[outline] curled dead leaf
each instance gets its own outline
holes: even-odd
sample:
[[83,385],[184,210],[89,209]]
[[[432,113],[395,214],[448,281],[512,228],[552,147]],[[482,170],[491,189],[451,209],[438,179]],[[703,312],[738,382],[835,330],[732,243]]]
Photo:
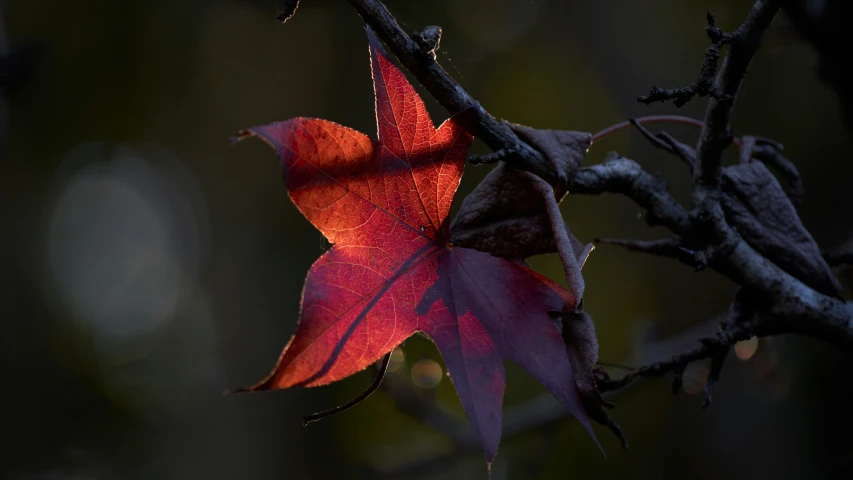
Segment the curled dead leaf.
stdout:
[[[451,224],[451,239],[454,244],[487,252],[500,257],[512,259],[522,259],[539,254],[556,252],[557,248],[544,201],[524,172],[501,161],[463,202],[459,212]],[[561,180],[554,186],[554,195],[558,203],[567,194],[566,186],[582,164],[591,141],[589,133],[555,130],[539,130],[520,125],[510,124],[510,128],[552,162]],[[573,250],[581,265],[591,249],[591,245],[585,245],[568,231]]]

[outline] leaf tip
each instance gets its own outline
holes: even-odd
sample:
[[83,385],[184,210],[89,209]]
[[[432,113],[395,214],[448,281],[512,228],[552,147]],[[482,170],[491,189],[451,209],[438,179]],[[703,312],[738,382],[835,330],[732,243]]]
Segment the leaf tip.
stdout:
[[260,391],[269,390],[267,383],[267,379],[257,384],[247,387],[243,387],[232,389],[225,389],[222,395],[227,396],[236,395],[255,392]]
[[606,459],[607,457],[606,451],[605,451],[598,438],[593,431],[591,427],[589,424],[588,419],[585,426],[590,426],[588,427],[587,432],[589,433],[597,447],[598,447],[603,457]]
[[371,27],[365,24],[365,28],[368,39],[368,43],[371,50],[376,52],[378,54],[387,57],[387,54],[382,44]]
[[255,134],[252,131],[247,129],[240,130],[234,135],[229,138],[229,142],[233,145],[246,138]]

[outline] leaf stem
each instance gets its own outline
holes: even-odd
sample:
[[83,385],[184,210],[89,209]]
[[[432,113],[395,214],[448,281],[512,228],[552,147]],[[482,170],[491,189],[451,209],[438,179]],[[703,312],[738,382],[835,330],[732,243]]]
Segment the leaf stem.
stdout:
[[378,389],[387,371],[391,356],[391,351],[384,356],[377,375],[372,385],[362,393],[346,403],[336,407],[311,414],[303,417],[303,425],[306,426],[310,423],[315,422],[328,417],[342,412],[357,405],[369,397],[372,393]]
[[558,203],[554,195],[554,188],[544,180],[529,172],[525,172],[535,189],[542,197],[554,237],[558,255],[563,265],[567,283],[576,303],[573,307],[577,307],[583,299],[585,284],[577,258],[573,250],[566,226],[559,209]]
[[[704,127],[704,123],[696,119],[688,117],[676,115],[654,115],[650,116],[646,116],[633,119],[636,123],[642,124],[657,123],[668,123],[688,125],[701,128]],[[594,144],[606,137],[612,134],[628,128],[632,126],[631,120],[627,120],[610,126],[592,135],[591,144]],[[732,143],[739,149],[742,143],[739,138],[733,138]]]

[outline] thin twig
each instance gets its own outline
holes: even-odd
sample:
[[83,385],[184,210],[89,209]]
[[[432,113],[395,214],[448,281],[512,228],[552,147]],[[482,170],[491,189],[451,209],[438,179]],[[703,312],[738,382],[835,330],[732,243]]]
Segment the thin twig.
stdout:
[[698,187],[694,193],[694,202],[697,206],[702,204],[704,196],[718,192],[721,179],[721,159],[723,150],[730,144],[732,139],[730,123],[738,91],[751,61],[757,50],[764,33],[769,27],[780,8],[780,0],[758,0],[745,20],[737,30],[731,34],[727,42],[730,46],[714,85],[726,97],[721,99],[713,97],[709,100],[697,149],[700,166],[694,180]]
[[701,128],[703,125],[701,121],[688,117],[676,115],[651,115],[628,120],[610,126],[592,135],[591,143],[594,144],[616,132],[629,128],[634,123],[642,124],[661,123],[669,123],[689,125]]
[[612,239],[608,238],[596,238],[594,241],[598,243],[621,246],[629,250],[659,256],[671,258],[679,258],[683,253],[683,239],[677,236],[672,236],[661,239],[646,240]]
[[639,122],[635,119],[631,119],[630,124],[636,128],[651,144],[657,148],[661,149],[670,153],[676,153],[672,145],[665,141],[658,135],[654,134],[647,129]]
[[[705,125],[699,120],[685,116],[675,115],[652,115],[634,118],[612,125],[601,130],[592,135],[591,140],[592,145],[615,133],[633,126],[657,123],[664,123],[688,125],[701,128]],[[736,147],[740,149],[742,143],[740,139],[736,137],[731,141]]]
[[711,43],[706,50],[704,60],[697,78],[690,86],[673,89],[665,89],[653,87],[648,95],[637,97],[639,102],[647,104],[672,100],[678,108],[688,103],[695,96],[708,96],[723,101],[731,101],[731,97],[714,83],[721,47],[734,39],[733,35],[723,33],[715,24],[715,17],[711,12],[707,12],[707,19],[706,34],[711,39]]
[[[751,338],[757,327],[756,325],[737,325],[728,330],[720,332],[712,337],[700,339],[700,345],[686,352],[678,354],[645,366],[641,367],[619,379],[597,382],[600,392],[608,392],[618,390],[623,388],[638,378],[659,377],[674,372],[677,376],[682,373],[688,364],[701,359],[710,358],[733,345],[739,341]],[[769,330],[765,334],[771,334]]]
[[333,415],[340,413],[357,405],[369,397],[372,393],[378,389],[381,384],[387,370],[391,358],[392,352],[388,352],[383,358],[376,377],[372,385],[359,395],[346,403],[339,406],[303,417],[303,425],[307,426],[310,423],[315,422]]
[[695,171],[697,163],[695,150],[691,147],[685,144],[680,142],[666,132],[661,132],[657,134],[661,140],[671,147],[674,154],[676,155],[690,168],[691,174]]
[[569,189],[572,194],[600,194],[605,192],[625,194],[639,205],[649,211],[655,222],[665,226],[675,233],[683,237],[690,234],[692,228],[687,210],[673,198],[663,180],[644,171],[638,163],[611,152],[603,163],[581,169],[576,175]]

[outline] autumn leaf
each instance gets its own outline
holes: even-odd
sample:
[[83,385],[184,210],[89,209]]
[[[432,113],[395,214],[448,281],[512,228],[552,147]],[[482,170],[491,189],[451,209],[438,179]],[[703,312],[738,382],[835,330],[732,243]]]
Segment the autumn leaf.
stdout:
[[841,285],[822,256],[817,243],[802,223],[792,203],[774,175],[762,161],[750,160],[745,163],[725,167],[722,176],[722,186],[723,194],[721,202],[727,220],[750,245],[785,271],[799,279],[818,292],[840,298]]
[[514,361],[549,389],[592,435],[565,345],[549,312],[572,312],[578,302],[572,294],[524,265],[450,243],[449,212],[472,138],[453,117],[435,129],[422,101],[400,70],[390,61],[373,33],[368,30],[375,93],[378,143],[359,132],[323,119],[298,118],[244,130],[239,137],[257,136],[269,143],[280,156],[285,184],[293,203],[333,245],[309,270],[305,284],[298,327],[269,377],[247,390],[264,390],[325,385],[361,371],[418,331],[426,335],[437,345],[463,406],[481,440],[488,461],[496,456],[501,433],[502,402],[505,386],[504,358]]

